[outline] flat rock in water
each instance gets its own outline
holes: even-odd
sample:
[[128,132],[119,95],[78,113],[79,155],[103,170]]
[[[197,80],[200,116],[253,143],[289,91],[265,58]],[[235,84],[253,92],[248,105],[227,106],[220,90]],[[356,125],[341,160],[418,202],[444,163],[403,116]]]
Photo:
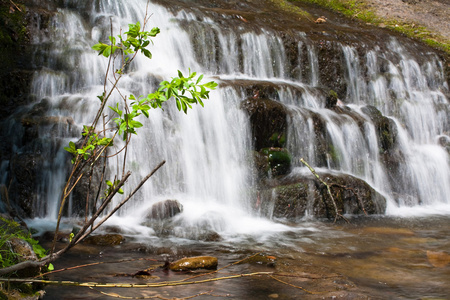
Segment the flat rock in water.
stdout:
[[173,271],[185,271],[199,269],[216,269],[218,264],[218,260],[216,257],[206,256],[196,256],[198,257],[194,257],[184,258],[171,263],[168,268]]
[[92,236],[87,237],[84,241],[84,243],[92,245],[105,246],[113,246],[118,245],[122,243],[124,239],[122,235],[118,234],[106,234],[102,235],[98,235]]
[[439,268],[447,266],[450,262],[450,254],[440,251],[432,251],[428,250],[427,252],[427,256],[429,263],[435,267],[439,267]]

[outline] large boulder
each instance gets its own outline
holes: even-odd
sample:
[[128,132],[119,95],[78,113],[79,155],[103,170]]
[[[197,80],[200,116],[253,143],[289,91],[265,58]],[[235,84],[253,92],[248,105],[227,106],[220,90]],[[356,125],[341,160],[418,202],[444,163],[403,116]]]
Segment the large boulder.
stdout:
[[152,206],[149,210],[146,218],[152,220],[162,220],[171,218],[180,213],[183,211],[183,207],[181,203],[177,200],[165,200],[156,203],[152,205]]
[[[335,212],[334,206],[328,194],[327,187],[314,176],[304,175],[295,175],[278,182],[270,188],[260,191],[260,207],[263,213],[270,215],[277,218],[285,218],[292,219],[304,217],[306,215],[313,216],[319,218],[335,218]],[[386,202],[385,198],[364,181],[350,175],[344,174],[336,175],[323,173],[319,175],[330,187],[335,202],[341,214],[363,214],[365,210],[369,214],[384,214],[386,207]]]

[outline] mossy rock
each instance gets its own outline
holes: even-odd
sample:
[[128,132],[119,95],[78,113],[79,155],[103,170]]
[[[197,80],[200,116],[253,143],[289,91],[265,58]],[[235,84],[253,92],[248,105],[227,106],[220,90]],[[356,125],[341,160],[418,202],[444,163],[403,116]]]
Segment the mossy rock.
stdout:
[[216,257],[206,256],[199,256],[195,257],[183,258],[174,262],[173,262],[169,265],[169,269],[173,271],[186,271],[200,269],[217,269],[218,264],[218,260]]
[[[327,187],[316,178],[311,175],[296,175],[279,181],[275,186],[261,191],[261,208],[263,213],[279,218],[297,219],[307,215],[319,218],[326,218],[333,219],[335,216],[335,209],[327,191]],[[357,178],[350,175],[344,174],[337,175],[324,173],[319,175],[322,179],[330,185],[331,191],[335,202],[339,211],[343,214],[351,214],[355,215],[364,214],[364,210],[369,214],[384,214],[386,209],[386,199],[363,180]]]
[[390,151],[394,149],[397,137],[397,133],[395,125],[390,119],[382,115],[382,114],[375,106],[368,105],[361,108],[362,112],[364,113],[371,119],[375,126],[378,140],[380,147],[380,153],[385,153]]
[[287,149],[283,148],[276,148],[272,147],[270,148],[263,148],[260,152],[266,159],[269,168],[266,167],[267,170],[271,170],[273,176],[278,176],[287,174],[290,170],[291,166],[291,161],[292,159],[290,154]]

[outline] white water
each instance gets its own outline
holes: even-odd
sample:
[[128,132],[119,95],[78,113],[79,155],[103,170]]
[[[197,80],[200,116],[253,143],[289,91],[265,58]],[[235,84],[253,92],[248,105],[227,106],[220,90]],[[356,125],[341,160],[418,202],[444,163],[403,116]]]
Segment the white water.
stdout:
[[[160,6],[150,5],[149,11],[152,15],[148,28],[159,26],[162,32],[154,41],[152,61],[140,57],[120,85],[123,94],[145,94],[157,88],[153,79],[170,79],[179,69],[186,73],[191,69],[210,76],[217,75],[225,81],[236,79],[267,81],[283,83],[278,92],[279,101],[290,107],[288,146],[296,161],[302,156],[314,166],[318,161],[313,122],[311,112],[319,114],[326,127],[327,136],[334,149],[334,155],[328,154],[327,167],[338,172],[348,173],[363,179],[388,198],[388,214],[402,215],[421,214],[428,212],[450,213],[450,165],[448,153],[437,144],[437,137],[448,133],[449,117],[435,108],[437,104],[450,105],[441,90],[449,90],[443,80],[442,64],[434,56],[429,56],[429,61],[419,66],[394,39],[391,43],[392,54],[385,55],[378,49],[369,50],[364,57],[359,57],[355,48],[342,46],[348,86],[346,102],[359,117],[367,121],[362,130],[353,118],[324,108],[322,96],[313,90],[320,85],[317,52],[304,33],[299,33],[299,50],[306,43],[307,53],[302,53],[309,61],[310,76],[306,78],[291,78],[286,67],[287,59],[281,38],[266,29],[259,34],[248,32],[243,33],[223,30],[213,20],[181,11],[176,17]],[[176,217],[179,225],[175,235],[186,237],[185,228],[210,228],[223,236],[235,234],[257,234],[288,229],[283,225],[276,225],[268,219],[254,216],[250,208],[254,203],[254,195],[250,192],[253,181],[247,155],[252,146],[247,118],[239,108],[239,103],[247,96],[241,88],[223,87],[212,93],[204,108],[196,107],[186,115],[177,111],[174,102],[161,109],[152,111],[150,119],[134,139],[127,157],[128,165],[133,174],[127,184],[127,192],[161,160],[166,160],[167,164],[146,183],[132,202],[121,209],[119,216],[110,222],[139,228],[147,209],[155,202],[167,199],[178,199],[184,206],[184,212]],[[54,29],[49,36],[35,37],[35,44],[48,43],[48,67],[35,73],[32,92],[38,99],[49,98],[54,115],[72,116],[78,127],[90,123],[99,103],[96,97],[102,92],[103,76],[108,60],[98,56],[89,48],[100,39],[104,41],[109,34],[111,20],[116,35],[126,25],[144,19],[145,1],[135,0],[126,2],[102,0],[94,7],[84,7],[90,16],[86,21],[77,11],[61,9],[52,21]],[[402,166],[402,177],[397,186],[392,185],[382,164],[374,126],[359,108],[367,103],[373,105],[395,122],[398,132],[398,145],[406,160]],[[65,178],[62,146],[70,140],[67,133],[61,132],[62,142],[56,155],[49,160],[37,210],[50,219],[56,218],[60,190]],[[188,32],[178,26],[176,20],[192,21],[192,27],[185,29],[207,39],[199,45],[209,45],[195,51]],[[368,80],[364,80],[361,61],[366,61]],[[220,46],[216,49],[208,38],[216,37]],[[112,171],[123,163],[113,160]],[[41,132],[40,137],[49,137],[49,132]],[[381,64],[388,66],[386,71],[381,71]],[[241,63],[238,54],[244,55]]]

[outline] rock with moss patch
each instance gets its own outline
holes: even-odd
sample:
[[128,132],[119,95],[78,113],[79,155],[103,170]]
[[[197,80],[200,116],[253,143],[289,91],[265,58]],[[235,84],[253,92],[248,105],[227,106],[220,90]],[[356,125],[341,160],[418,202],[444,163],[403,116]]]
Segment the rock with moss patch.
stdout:
[[[294,219],[304,217],[306,214],[312,216],[320,218],[334,218],[335,213],[334,206],[328,194],[326,186],[320,182],[313,175],[296,175],[279,181],[271,188],[260,191],[261,207],[262,212],[275,217]],[[357,178],[350,175],[344,174],[336,175],[332,174],[322,173],[320,177],[331,186],[331,190],[333,197],[340,212],[344,214],[364,214],[363,208],[369,214],[384,214],[386,207],[386,199],[363,180]]]
[[284,148],[278,148],[272,147],[270,148],[263,148],[260,152],[266,159],[269,168],[265,167],[266,170],[270,169],[273,176],[285,175],[285,174],[289,173],[291,166],[291,156],[288,150]]

